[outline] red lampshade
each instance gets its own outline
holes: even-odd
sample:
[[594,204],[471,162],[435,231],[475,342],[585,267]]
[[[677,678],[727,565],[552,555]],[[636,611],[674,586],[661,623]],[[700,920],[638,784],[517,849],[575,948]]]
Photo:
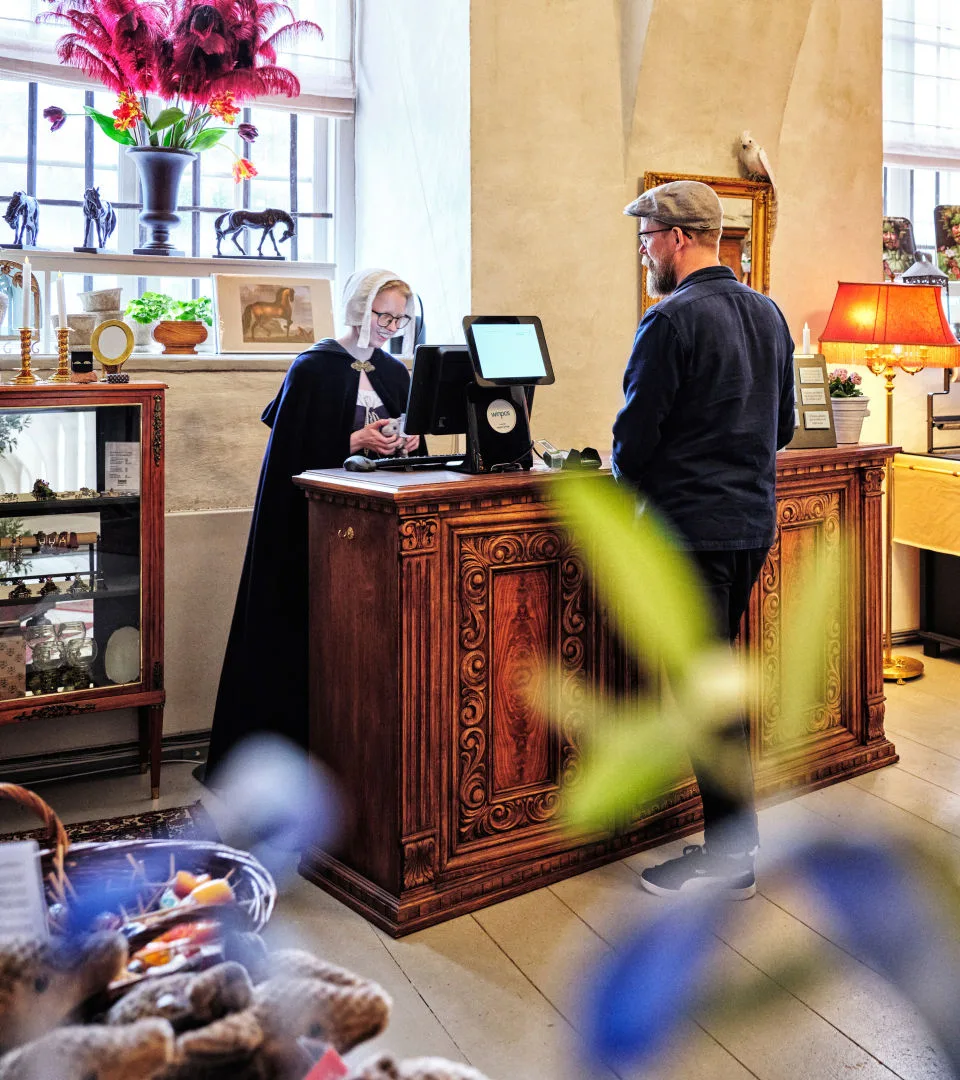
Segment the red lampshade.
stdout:
[[[940,287],[932,285],[906,285],[886,283],[839,283],[831,312],[820,339],[821,350],[829,363],[866,363],[867,346],[877,346],[883,354],[895,346],[902,346],[901,361],[912,366],[960,367],[960,344],[953,333],[943,310]],[[916,346],[925,346],[922,357]]]

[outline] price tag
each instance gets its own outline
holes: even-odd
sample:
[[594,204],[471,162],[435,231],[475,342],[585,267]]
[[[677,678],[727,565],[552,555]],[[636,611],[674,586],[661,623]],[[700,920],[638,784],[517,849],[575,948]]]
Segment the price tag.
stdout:
[[348,1074],[349,1070],[340,1055],[331,1047],[327,1049],[323,1055],[314,1065],[304,1080],[338,1080]]
[[15,841],[0,844],[0,936],[15,936],[44,940],[48,939],[47,908],[43,890],[38,845],[36,841]]
[[125,493],[138,494],[140,490],[140,444],[136,442],[105,442],[105,482],[108,489]]

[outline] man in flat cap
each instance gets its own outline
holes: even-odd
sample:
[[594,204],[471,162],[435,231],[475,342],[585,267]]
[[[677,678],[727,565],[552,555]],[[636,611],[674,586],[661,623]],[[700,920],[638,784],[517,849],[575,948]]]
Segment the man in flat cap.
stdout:
[[[752,588],[775,536],[775,456],[794,434],[793,344],[784,317],[772,300],[742,284],[718,256],[723,207],[712,187],[695,181],[673,181],[645,192],[623,211],[639,220],[639,238],[649,293],[663,298],[643,314],[624,376],[625,402],[614,423],[612,465],[617,479],[632,486],[664,515],[698,566],[714,611],[718,633],[733,642]],[[689,747],[703,805],[705,845],[685,847],[683,856],[643,871],[643,888],[658,895],[673,895],[711,882],[720,885],[731,898],[745,899],[756,892],[754,857],[759,844],[746,722],[741,715],[725,729],[723,778],[717,762]]]

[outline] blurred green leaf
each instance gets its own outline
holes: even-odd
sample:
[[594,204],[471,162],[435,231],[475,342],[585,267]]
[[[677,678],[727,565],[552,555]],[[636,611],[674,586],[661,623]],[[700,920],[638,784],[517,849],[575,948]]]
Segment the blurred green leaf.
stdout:
[[160,112],[154,121],[148,122],[148,126],[155,131],[159,131],[169,127],[185,118],[185,114],[181,109],[174,107],[168,107]]
[[634,493],[594,477],[551,485],[563,519],[583,548],[592,577],[627,643],[645,662],[659,657],[673,678],[684,674],[693,658],[712,640],[712,630],[707,603],[693,566],[651,510],[638,514]]

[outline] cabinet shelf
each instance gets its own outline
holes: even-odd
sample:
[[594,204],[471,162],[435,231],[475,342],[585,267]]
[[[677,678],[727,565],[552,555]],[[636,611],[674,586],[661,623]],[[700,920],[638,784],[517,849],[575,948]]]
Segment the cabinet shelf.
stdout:
[[46,515],[83,512],[102,509],[109,506],[129,506],[139,504],[140,495],[122,495],[96,498],[74,499],[64,499],[0,501],[0,517],[29,517]]
[[57,602],[73,602],[93,599],[98,601],[135,596],[140,592],[139,582],[134,579],[127,579],[105,589],[72,593],[67,592],[51,593],[44,596],[35,596],[15,599],[7,598],[0,599],[0,608],[18,607],[33,613],[36,609],[45,610],[55,606]]

